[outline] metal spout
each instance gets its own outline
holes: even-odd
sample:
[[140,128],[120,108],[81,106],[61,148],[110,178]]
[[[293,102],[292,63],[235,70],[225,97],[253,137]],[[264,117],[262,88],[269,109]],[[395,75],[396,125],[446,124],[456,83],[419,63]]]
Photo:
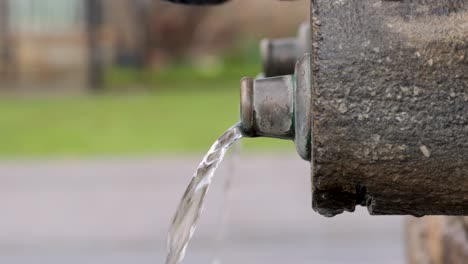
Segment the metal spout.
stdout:
[[310,25],[307,21],[300,26],[296,37],[291,38],[267,39],[262,40],[260,44],[260,50],[263,68],[264,77],[270,77],[293,74],[294,72],[296,62],[306,53],[310,53],[311,41],[311,30]]
[[241,103],[240,110],[242,130],[245,136],[252,137],[265,137],[294,140],[299,154],[304,160],[310,160],[310,135],[311,113],[310,109],[311,103],[311,88],[310,55],[306,54],[298,61],[294,75],[290,75],[268,78],[258,78],[260,79],[245,78],[241,80]]

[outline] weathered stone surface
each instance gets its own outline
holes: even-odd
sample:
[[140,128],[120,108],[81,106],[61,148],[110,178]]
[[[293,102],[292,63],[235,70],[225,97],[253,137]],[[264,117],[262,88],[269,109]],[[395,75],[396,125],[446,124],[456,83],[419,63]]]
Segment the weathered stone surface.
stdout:
[[468,215],[468,0],[434,1],[416,0],[394,1],[366,0],[313,0],[313,97],[312,160],[313,206],[319,213],[330,216],[346,211],[353,211],[356,205],[367,206],[371,214],[406,214],[419,216],[435,214],[454,215]]

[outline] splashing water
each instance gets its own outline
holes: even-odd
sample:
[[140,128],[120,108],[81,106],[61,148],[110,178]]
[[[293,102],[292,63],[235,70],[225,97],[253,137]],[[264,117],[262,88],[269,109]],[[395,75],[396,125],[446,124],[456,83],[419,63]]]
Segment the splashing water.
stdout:
[[223,159],[226,152],[230,145],[231,145],[242,137],[240,125],[236,124],[225,132],[212,146],[201,162],[196,171],[180,202],[170,228],[167,242],[168,250],[168,254],[166,260],[166,264],[176,264],[181,263],[185,255],[186,248],[195,231],[198,219],[203,208],[204,199],[212,180],[215,171],[220,163]]

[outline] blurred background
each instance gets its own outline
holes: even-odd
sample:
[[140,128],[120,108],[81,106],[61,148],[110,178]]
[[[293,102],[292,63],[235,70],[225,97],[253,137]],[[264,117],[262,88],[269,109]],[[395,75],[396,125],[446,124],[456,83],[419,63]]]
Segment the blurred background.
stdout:
[[[239,80],[245,76],[255,76],[262,71],[258,43],[263,38],[295,36],[300,23],[308,20],[310,1],[234,0],[217,7],[188,7],[152,0],[0,0],[0,263],[164,263],[166,232],[179,199],[204,152],[219,135],[238,120]],[[311,210],[310,167],[296,155],[293,143],[264,139],[246,139],[221,167],[195,239],[188,249],[187,263],[404,263],[403,220],[399,217],[370,217],[364,209],[327,220]]]

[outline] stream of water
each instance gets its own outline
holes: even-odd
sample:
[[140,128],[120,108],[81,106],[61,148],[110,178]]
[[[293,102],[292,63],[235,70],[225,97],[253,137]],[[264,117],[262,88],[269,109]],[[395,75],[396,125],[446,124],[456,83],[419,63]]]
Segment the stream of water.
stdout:
[[224,157],[226,152],[230,146],[242,137],[240,126],[237,124],[225,132],[222,136],[217,139],[199,165],[180,202],[170,228],[167,241],[168,253],[166,260],[166,264],[177,264],[181,263],[185,255],[185,251],[188,244],[193,235],[197,225],[198,219],[203,208],[204,200],[206,194],[212,181],[214,173]]

